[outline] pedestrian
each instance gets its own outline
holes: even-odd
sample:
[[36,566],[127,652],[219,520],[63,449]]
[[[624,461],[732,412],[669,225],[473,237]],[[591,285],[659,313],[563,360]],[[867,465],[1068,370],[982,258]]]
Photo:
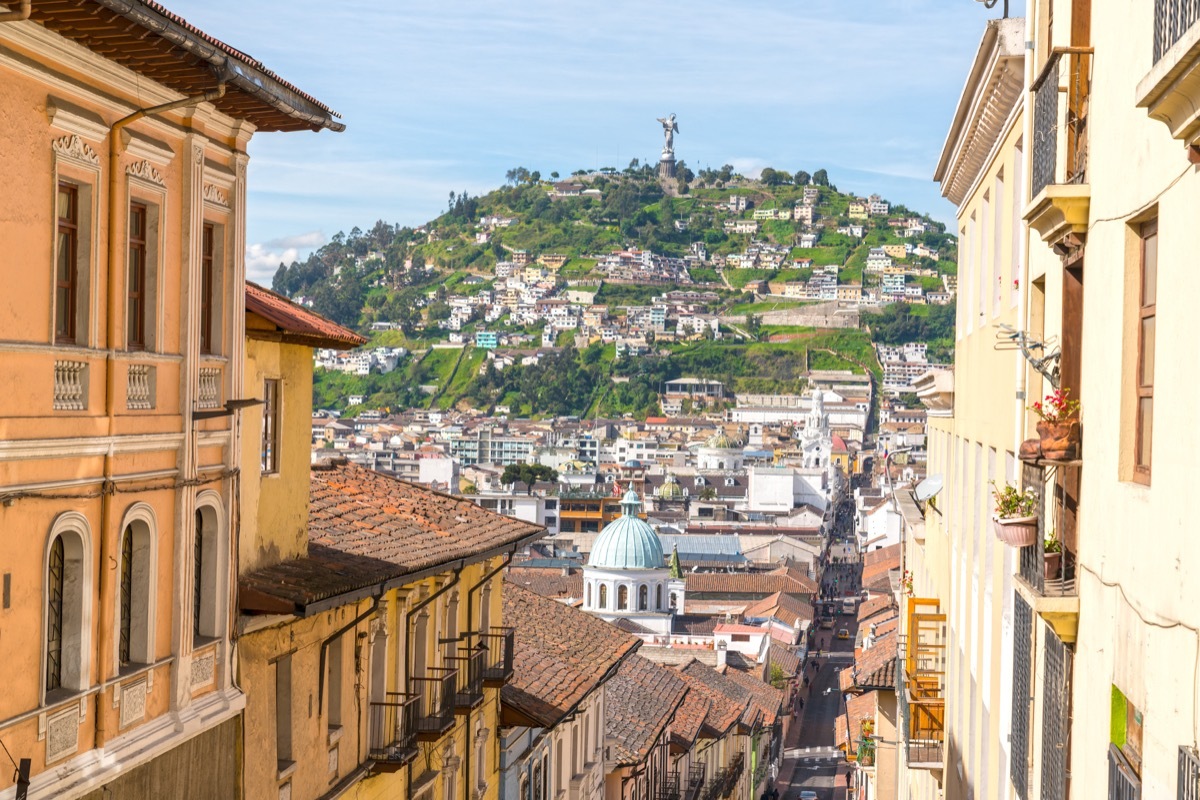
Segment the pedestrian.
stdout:
[[803,698],[798,698],[798,703],[800,710],[803,710],[804,706],[804,702]]

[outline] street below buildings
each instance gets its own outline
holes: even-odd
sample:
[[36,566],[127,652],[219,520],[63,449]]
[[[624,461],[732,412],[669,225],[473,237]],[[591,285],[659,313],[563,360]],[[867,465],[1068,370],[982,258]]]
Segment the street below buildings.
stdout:
[[[841,614],[842,596],[856,596],[861,579],[861,562],[856,560],[848,564],[833,564],[826,566],[821,577],[822,599],[839,601],[835,604],[828,602],[820,606],[834,611],[831,629],[822,629],[819,624],[803,674],[800,697],[803,707],[796,709],[797,719],[788,733],[777,789],[782,800],[797,800],[802,790],[814,791],[820,800],[846,800],[848,766],[835,741],[836,718],[844,711],[838,680],[838,671],[852,665],[855,639],[857,632],[857,614]],[[848,639],[839,639],[837,635],[842,628],[848,632]],[[851,540],[840,525],[841,542]]]

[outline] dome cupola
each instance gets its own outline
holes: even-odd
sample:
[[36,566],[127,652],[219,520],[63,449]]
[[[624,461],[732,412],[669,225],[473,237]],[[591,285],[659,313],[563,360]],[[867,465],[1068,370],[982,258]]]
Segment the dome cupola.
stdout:
[[605,526],[595,541],[587,565],[594,568],[618,570],[639,569],[664,569],[664,553],[660,539],[651,526],[637,516],[641,503],[635,491],[629,490],[621,501],[623,515]]

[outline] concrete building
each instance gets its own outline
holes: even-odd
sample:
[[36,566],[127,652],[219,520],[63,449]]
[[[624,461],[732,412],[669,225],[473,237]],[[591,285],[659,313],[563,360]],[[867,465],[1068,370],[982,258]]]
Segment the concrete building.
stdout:
[[[234,676],[233,574],[241,423],[226,403],[258,395],[242,383],[247,144],[255,132],[342,129],[335,113],[250,58],[176,18],[156,3],[8,3],[0,29],[0,106],[5,112],[0,168],[7,190],[0,199],[0,241],[4,241],[0,357],[8,390],[0,394],[0,467],[4,482],[0,526],[6,532],[1,619],[5,657],[0,733],[6,753],[27,767],[0,771],[0,797],[15,797],[18,774],[30,798],[126,797],[145,792],[204,800],[238,796],[243,692]],[[307,450],[310,428],[304,421],[299,443]]]

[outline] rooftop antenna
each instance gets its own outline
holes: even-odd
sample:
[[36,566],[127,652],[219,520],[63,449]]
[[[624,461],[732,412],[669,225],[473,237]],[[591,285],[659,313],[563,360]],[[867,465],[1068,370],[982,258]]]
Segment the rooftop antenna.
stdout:
[[1007,324],[1000,324],[994,349],[998,351],[1007,351],[1018,350],[1030,365],[1049,382],[1054,389],[1060,388],[1060,368],[1061,350],[1056,336],[1041,340],[1025,331],[1018,330]]

